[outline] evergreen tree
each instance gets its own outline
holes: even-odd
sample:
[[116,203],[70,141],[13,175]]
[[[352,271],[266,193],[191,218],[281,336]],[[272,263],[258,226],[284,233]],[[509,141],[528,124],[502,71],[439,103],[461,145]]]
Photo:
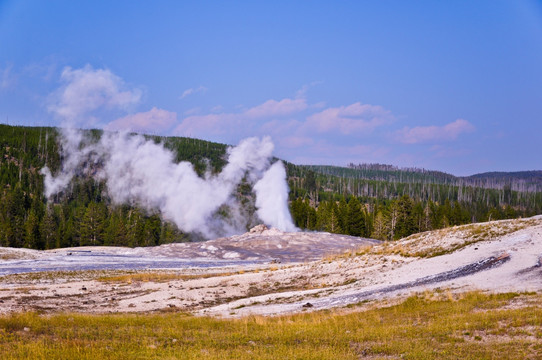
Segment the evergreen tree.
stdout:
[[382,240],[388,240],[388,235],[390,234],[390,230],[388,227],[390,223],[383,213],[383,212],[379,210],[376,215],[374,221],[373,228],[373,232],[371,233],[371,237],[375,239]]
[[57,233],[57,228],[54,216],[53,209],[49,208],[46,212],[40,224],[40,233],[42,237],[43,243],[45,249],[51,249],[57,247],[56,242],[58,234]]
[[28,248],[37,249],[44,249],[44,244],[41,239],[40,230],[40,223],[38,217],[35,212],[36,211],[31,211],[25,222],[24,247]]
[[128,246],[128,236],[124,218],[122,215],[122,210],[116,208],[112,213],[107,224],[105,228],[104,237],[104,245],[111,246]]
[[423,210],[423,215],[420,228],[420,231],[428,231],[433,229],[432,224],[432,209],[434,205],[430,200],[425,206]]
[[306,214],[305,228],[311,230],[316,230],[317,228],[317,213],[315,209],[311,206],[310,207],[310,203],[309,199],[305,199],[303,203],[304,210]]
[[365,222],[364,213],[362,212],[361,205],[359,201],[356,197],[351,197],[348,203],[346,216],[347,234],[354,236],[362,236],[365,232]]
[[5,232],[6,230],[6,240],[7,246],[14,247],[22,247],[24,242],[25,235],[24,218],[26,213],[25,208],[26,200],[21,185],[17,184],[14,191],[9,195],[7,196],[6,207],[6,212],[7,222]]
[[348,210],[348,205],[344,196],[341,196],[340,199],[338,206],[338,217],[339,221],[338,222],[339,226],[342,231],[343,234],[348,234],[349,232],[348,215],[349,208]]
[[396,209],[397,207],[397,221],[395,230],[393,238],[398,239],[405,237],[417,232],[416,222],[413,211],[414,206],[411,198],[407,195],[403,195],[397,202]]
[[160,236],[161,232],[161,221],[158,215],[154,214],[146,219],[144,229],[144,246],[154,246],[159,245]]
[[95,246],[102,245],[104,240],[105,222],[106,216],[105,207],[93,201],[89,203],[80,225],[81,231],[81,240],[80,242],[81,246]]
[[318,229],[321,230],[332,233],[341,233],[342,229],[340,229],[339,222],[339,213],[337,204],[333,201],[324,201],[320,203],[317,214],[318,218]]
[[144,246],[145,242],[145,223],[144,218],[140,210],[134,209],[129,211],[128,228],[128,246],[133,247],[140,246]]

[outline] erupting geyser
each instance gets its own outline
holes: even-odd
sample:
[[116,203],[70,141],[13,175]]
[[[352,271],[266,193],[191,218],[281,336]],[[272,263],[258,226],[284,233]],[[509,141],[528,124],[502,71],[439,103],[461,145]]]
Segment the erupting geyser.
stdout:
[[[108,194],[115,203],[127,203],[141,206],[150,211],[158,210],[165,219],[174,222],[182,231],[199,233],[208,238],[245,232],[247,223],[246,212],[238,202],[233,194],[241,181],[247,181],[254,186],[256,197],[256,213],[263,222],[284,231],[296,231],[287,207],[288,190],[284,165],[279,160],[271,165],[271,157],[274,146],[269,137],[244,139],[238,146],[228,149],[227,155],[228,163],[219,174],[213,175],[209,172],[203,178],[197,175],[191,163],[187,162],[175,163],[173,153],[161,145],[146,139],[142,136],[123,133],[104,133],[98,142],[85,144],[82,132],[78,130],[64,129],[61,134],[64,160],[61,170],[54,176],[46,166],[42,171],[45,176],[45,188],[46,196],[50,197],[65,188],[78,170],[85,166],[100,165],[95,175],[97,179],[105,181]],[[221,206],[228,206],[228,218],[215,216]]]

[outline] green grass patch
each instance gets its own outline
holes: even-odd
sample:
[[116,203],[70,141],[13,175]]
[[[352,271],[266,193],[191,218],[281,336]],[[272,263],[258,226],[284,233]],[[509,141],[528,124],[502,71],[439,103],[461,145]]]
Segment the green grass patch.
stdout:
[[325,311],[278,317],[249,317],[231,320],[224,320],[207,317],[195,317],[180,313],[91,315],[71,314],[45,315],[26,313],[0,317],[0,358],[5,359],[272,359],[357,359],[365,357],[395,359],[534,359],[542,350],[542,309],[536,306],[510,307],[520,297],[536,298],[532,303],[542,300],[542,295],[514,294],[487,295],[478,292],[465,294],[460,298],[437,296],[437,300],[422,294],[411,297],[399,305],[374,310],[343,313],[336,311]]

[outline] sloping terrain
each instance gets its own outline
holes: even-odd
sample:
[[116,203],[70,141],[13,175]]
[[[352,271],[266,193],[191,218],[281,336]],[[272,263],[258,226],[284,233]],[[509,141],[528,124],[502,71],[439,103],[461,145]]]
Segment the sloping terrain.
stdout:
[[214,268],[234,265],[245,266],[260,264],[303,262],[319,260],[327,255],[341,253],[380,243],[376,240],[321,232],[283,232],[273,228],[269,229],[264,225],[259,225],[244,234],[202,242],[179,243],[150,247],[135,248],[94,246],[58,249],[43,251],[15,248],[0,248],[0,271],[0,275],[4,275],[43,271],[112,270],[174,269],[197,268]]
[[251,314],[271,315],[340,307],[361,303],[375,304],[383,300],[397,300],[416,292],[439,289],[443,291],[462,292],[476,289],[497,292],[542,290],[542,215],[527,219],[506,220],[456,227],[414,235],[395,242],[377,243],[366,240],[318,233],[282,233],[273,229],[257,228],[245,235],[192,244],[171,244],[153,248],[93,248],[65,249],[47,252],[2,249],[0,266],[19,261],[13,258],[22,253],[26,258],[35,257],[34,261],[63,252],[65,258],[77,259],[77,251],[101,252],[132,259],[152,258],[162,261],[187,260],[186,256],[212,263],[210,268],[202,265],[172,267],[168,270],[101,270],[99,265],[88,271],[34,272],[1,276],[0,311],[4,313],[31,309],[43,311],[122,312],[156,311],[166,309],[221,316],[241,316]]

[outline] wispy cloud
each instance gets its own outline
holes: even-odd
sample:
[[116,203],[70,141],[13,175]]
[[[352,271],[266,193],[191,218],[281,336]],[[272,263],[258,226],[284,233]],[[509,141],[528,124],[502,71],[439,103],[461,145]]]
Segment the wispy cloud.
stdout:
[[182,113],[186,116],[190,116],[195,115],[201,112],[201,108],[199,107],[195,107],[190,109],[189,109],[183,112],[185,113]]
[[309,84],[306,84],[301,87],[296,93],[296,98],[305,98],[308,91],[311,88],[318,85],[323,84],[323,81],[314,81]]
[[360,103],[358,102],[347,106],[328,108],[322,111],[309,116],[303,126],[303,131],[325,133],[334,131],[339,132],[345,135],[364,132],[366,133],[371,132],[377,127],[387,124],[393,121],[394,117],[390,111],[380,106]]
[[378,145],[352,144],[344,144],[331,140],[308,137],[304,138],[291,137],[280,139],[277,144],[277,152],[279,156],[285,156],[289,161],[300,164],[318,164],[322,165],[326,164],[343,166],[349,163],[377,162],[381,162],[385,160],[390,151],[387,147]]
[[431,147],[431,152],[434,158],[455,158],[471,154],[471,150],[467,148],[461,147],[449,146],[435,145]]
[[12,64],[8,64],[2,69],[0,69],[0,89],[6,89],[10,87],[14,82],[13,70],[13,66]]
[[46,82],[50,82],[56,79],[58,71],[60,61],[58,57],[59,56],[51,55],[40,61],[33,62],[23,67],[23,73],[27,76],[35,78],[39,78]]
[[243,116],[253,119],[256,118],[273,117],[278,116],[278,117],[283,116],[294,114],[304,110],[308,107],[305,99],[303,98],[290,99],[286,98],[279,101],[273,100],[269,100],[260,105],[251,108],[247,110],[243,113]]
[[215,105],[217,106],[212,107],[210,111],[213,113],[219,113],[223,111],[224,109],[225,108],[221,105]]
[[64,68],[61,75],[61,82],[64,84],[55,92],[50,96],[48,110],[65,121],[80,123],[88,120],[85,116],[96,110],[101,109],[127,109],[131,106],[136,104],[140,101],[142,94],[141,89],[128,89],[122,79],[107,69],[94,69],[91,65],[87,65],[80,69],[73,69],[69,67]]
[[193,94],[200,92],[204,92],[208,90],[205,86],[200,86],[196,88],[190,88],[185,90],[179,98],[182,99],[183,99]]
[[105,126],[105,130],[116,131],[128,131],[144,133],[159,133],[171,129],[177,121],[177,113],[153,107],[150,111],[133,114],[114,120]]
[[[299,113],[307,108],[307,104],[305,98],[293,99],[286,98],[279,101],[271,99],[259,105],[247,109],[237,113],[214,113],[210,114],[189,116],[184,119],[179,126],[175,129],[175,133],[179,135],[198,136],[207,136],[211,134],[223,134],[229,132],[235,132],[255,126],[252,120],[265,119],[271,119],[277,117],[283,117]],[[254,131],[258,132],[258,128]]]
[[433,126],[405,127],[395,133],[395,139],[405,144],[413,144],[440,141],[449,141],[457,139],[459,135],[466,133],[472,132],[476,129],[471,123],[463,119],[458,119],[455,121],[442,126]]
[[279,145],[285,148],[296,148],[308,146],[313,145],[315,141],[315,139],[310,137],[296,136],[287,136],[283,138],[279,138]]

